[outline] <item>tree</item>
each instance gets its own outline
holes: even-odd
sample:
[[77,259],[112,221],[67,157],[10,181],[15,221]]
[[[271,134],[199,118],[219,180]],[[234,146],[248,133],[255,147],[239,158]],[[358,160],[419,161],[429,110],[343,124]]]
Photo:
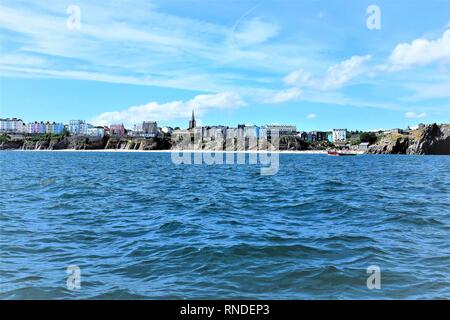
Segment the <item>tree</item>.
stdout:
[[64,127],[62,133],[63,137],[68,137],[70,136],[70,132],[68,131],[66,127]]
[[377,139],[377,138],[376,134],[373,132],[362,132],[360,135],[360,141],[363,142],[367,142],[371,144],[375,143]]

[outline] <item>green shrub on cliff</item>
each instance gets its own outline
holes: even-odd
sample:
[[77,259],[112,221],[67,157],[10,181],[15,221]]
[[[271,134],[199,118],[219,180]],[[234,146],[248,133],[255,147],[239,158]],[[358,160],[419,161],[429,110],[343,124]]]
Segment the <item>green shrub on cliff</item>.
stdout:
[[34,134],[27,137],[27,141],[28,140],[35,142],[41,141],[58,140],[62,140],[64,137],[64,133],[62,134]]
[[5,134],[1,134],[0,137],[0,143],[8,142],[12,139],[11,138],[10,136]]
[[369,142],[370,144],[374,144],[377,140],[377,135],[373,132],[362,132],[359,136],[360,143],[361,142]]

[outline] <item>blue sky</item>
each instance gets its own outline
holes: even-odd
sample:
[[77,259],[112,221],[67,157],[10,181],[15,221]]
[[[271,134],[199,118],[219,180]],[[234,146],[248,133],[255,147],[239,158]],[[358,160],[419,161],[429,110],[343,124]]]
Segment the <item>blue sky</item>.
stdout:
[[[127,127],[144,120],[156,120],[159,124],[186,127],[191,110],[195,108],[199,123],[235,126],[239,123],[265,124],[270,123],[294,124],[301,130],[341,128],[369,130],[411,126],[421,122],[450,122],[450,0],[412,1],[249,1],[144,1],[130,0],[98,1],[76,0],[65,1],[3,0],[0,5],[0,117],[20,117],[26,121],[85,119],[95,124],[125,123]],[[373,11],[367,12],[369,5],[377,5],[380,10],[380,29],[368,29],[367,20],[372,18]],[[79,8],[79,27],[76,13]]]

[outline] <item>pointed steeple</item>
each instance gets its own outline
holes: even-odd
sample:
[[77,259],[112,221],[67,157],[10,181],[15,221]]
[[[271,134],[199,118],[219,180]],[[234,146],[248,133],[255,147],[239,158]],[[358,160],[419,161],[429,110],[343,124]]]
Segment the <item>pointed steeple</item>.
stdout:
[[196,122],[194,112],[194,108],[192,111],[192,117],[190,121],[189,122],[189,129],[192,129],[196,127]]

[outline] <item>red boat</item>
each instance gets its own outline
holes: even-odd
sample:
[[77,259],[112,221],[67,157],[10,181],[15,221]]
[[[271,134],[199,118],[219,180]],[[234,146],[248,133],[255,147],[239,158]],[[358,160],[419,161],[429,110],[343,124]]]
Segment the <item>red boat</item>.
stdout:
[[356,153],[346,152],[342,151],[330,150],[328,151],[328,155],[333,156],[352,156],[356,155]]

